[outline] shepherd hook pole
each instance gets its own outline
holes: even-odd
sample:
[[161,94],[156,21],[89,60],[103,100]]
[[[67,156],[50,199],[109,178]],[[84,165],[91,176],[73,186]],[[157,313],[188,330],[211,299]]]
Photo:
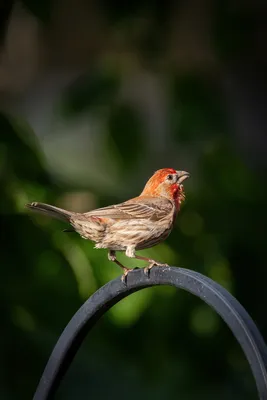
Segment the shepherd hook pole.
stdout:
[[127,277],[127,285],[122,283],[120,277],[109,282],[98,290],[83,304],[70,321],[59,338],[48,361],[34,396],[33,400],[45,400],[52,399],[60,383],[85,337],[103,314],[122,299],[135,292],[149,287],[163,285],[174,286],[178,289],[183,289],[195,295],[209,305],[222,317],[233,333],[243,350],[254,376],[260,400],[267,400],[267,349],[260,333],[252,319],[238,301],[224,288],[212,280],[199,273],[186,269],[166,266],[168,267],[153,267],[150,272],[151,276],[147,277],[142,269],[137,269],[129,273]]

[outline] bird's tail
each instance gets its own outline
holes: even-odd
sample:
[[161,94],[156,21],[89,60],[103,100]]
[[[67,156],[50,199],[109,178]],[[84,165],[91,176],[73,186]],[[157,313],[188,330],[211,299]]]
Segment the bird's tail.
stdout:
[[70,219],[75,213],[50,205],[43,203],[35,202],[30,203],[26,204],[26,207],[30,209],[39,213],[45,214],[58,219],[59,219],[69,223]]

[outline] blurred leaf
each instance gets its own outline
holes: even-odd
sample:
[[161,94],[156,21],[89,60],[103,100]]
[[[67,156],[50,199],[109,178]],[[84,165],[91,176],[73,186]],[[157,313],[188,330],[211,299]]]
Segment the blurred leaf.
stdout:
[[248,49],[252,49],[254,35],[258,28],[257,7],[253,12],[251,8],[244,3],[236,4],[228,0],[218,0],[215,6],[216,17],[214,18],[213,33],[212,37],[216,47],[217,52],[223,60],[229,59],[233,60],[239,56],[243,52],[248,52]]
[[38,148],[35,137],[29,126],[24,122],[18,119],[8,117],[0,113],[1,148],[2,158],[1,162],[2,164],[1,172],[4,179],[6,179],[9,174],[10,176],[14,173],[17,179],[24,179],[26,180],[35,179],[42,183],[48,182],[47,174],[44,170],[42,156]]
[[15,1],[13,0],[5,0],[7,1],[2,1],[0,5],[0,45],[3,45],[5,42],[6,33],[8,26],[10,18],[13,8]]
[[109,310],[109,316],[116,325],[123,326],[130,326],[134,324],[143,314],[145,309],[149,307],[153,293],[151,290],[143,290],[133,294],[129,297],[125,298]]
[[119,77],[115,74],[104,71],[94,70],[86,76],[81,77],[67,89],[67,91],[63,94],[61,110],[64,117],[71,117],[75,116],[79,113],[89,110],[107,106],[113,102],[119,88]]
[[129,105],[125,104],[121,104],[119,105],[115,105],[111,110],[108,124],[109,132],[108,143],[107,147],[112,149],[119,156],[115,159],[121,164],[122,172],[124,167],[130,168],[136,164],[140,158],[144,157],[144,136],[142,123],[140,118],[136,111]]
[[189,75],[174,79],[172,86],[171,93],[173,104],[173,114],[172,118],[173,126],[176,135],[176,139],[183,143],[189,143],[193,140],[209,139],[215,135],[217,137],[225,131],[225,114],[219,92],[213,84],[209,81],[193,75]]
[[22,0],[22,3],[28,11],[29,11],[36,17],[41,21],[46,24],[48,24],[51,20],[52,8],[54,4],[54,0],[37,0],[39,1],[31,0]]
[[[101,0],[100,4],[103,11],[108,17],[111,22],[114,23],[121,22],[124,18],[128,23],[130,18],[142,17],[155,19],[158,23],[157,28],[161,29],[163,23],[166,22],[169,15],[172,10],[172,2],[168,0],[164,2],[157,0],[151,0],[144,2],[140,0],[134,1],[122,2],[118,0]],[[180,1],[175,2],[179,5]],[[153,32],[156,34],[156,31]],[[176,4],[177,10],[178,8]]]
[[196,335],[211,336],[213,335],[218,331],[219,327],[219,321],[220,321],[219,317],[209,306],[205,305],[202,305],[196,308],[195,308],[192,314],[191,319],[191,328]]

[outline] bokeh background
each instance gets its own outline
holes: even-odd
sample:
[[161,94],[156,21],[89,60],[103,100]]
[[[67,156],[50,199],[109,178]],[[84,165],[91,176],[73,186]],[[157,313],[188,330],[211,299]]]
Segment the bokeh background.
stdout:
[[[32,398],[45,364],[61,332],[74,313],[95,290],[121,273],[118,267],[107,261],[106,250],[94,250],[93,245],[76,235],[63,233],[64,224],[43,216],[29,215],[23,205],[30,201],[41,201],[78,211],[84,211],[122,201],[139,193],[149,176],[158,168],[171,167],[190,171],[192,178],[184,183],[187,197],[173,232],[166,242],[142,253],[171,264],[196,270],[209,276],[230,291],[246,307],[267,341],[266,241],[267,209],[266,169],[267,165],[266,112],[267,23],[266,2],[258,0],[127,1],[107,0],[23,0],[22,2],[2,1],[0,7],[0,183],[1,239],[0,272],[1,319],[0,398],[6,400]],[[143,290],[122,301],[104,316],[82,346],[57,394],[57,399],[178,399],[252,400],[258,398],[248,364],[232,334],[222,321],[209,307],[185,292],[163,287]],[[127,260],[122,254],[119,259],[131,266],[144,266],[142,262]]]

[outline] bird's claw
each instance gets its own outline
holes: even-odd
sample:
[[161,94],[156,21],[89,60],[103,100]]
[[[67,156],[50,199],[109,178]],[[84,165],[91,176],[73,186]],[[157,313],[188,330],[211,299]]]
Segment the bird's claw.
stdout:
[[123,275],[121,277],[121,281],[123,284],[127,286],[127,279],[128,273],[134,270],[136,268],[125,268],[124,271]]
[[153,264],[149,264],[148,266],[144,268],[144,274],[148,277],[149,277],[151,268],[155,265],[154,262]]
[[152,260],[151,260],[148,266],[144,268],[144,273],[148,278],[150,274],[150,270],[155,266],[165,267],[169,265],[165,263],[160,263],[156,261]]

